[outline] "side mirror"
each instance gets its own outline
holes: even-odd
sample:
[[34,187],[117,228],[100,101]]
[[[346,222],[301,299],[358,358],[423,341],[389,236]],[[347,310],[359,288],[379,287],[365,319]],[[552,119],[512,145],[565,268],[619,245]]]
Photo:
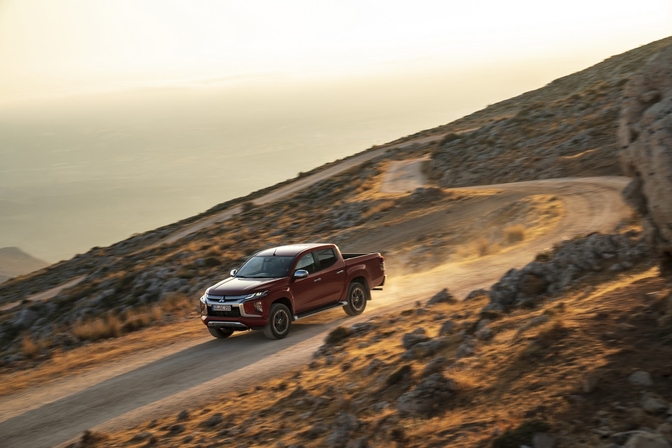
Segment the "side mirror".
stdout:
[[233,269],[230,271],[230,275],[233,276],[235,276],[237,274],[238,270],[237,269]]
[[303,269],[300,269],[295,271],[293,277],[296,279],[300,279],[308,277],[309,273],[308,271]]

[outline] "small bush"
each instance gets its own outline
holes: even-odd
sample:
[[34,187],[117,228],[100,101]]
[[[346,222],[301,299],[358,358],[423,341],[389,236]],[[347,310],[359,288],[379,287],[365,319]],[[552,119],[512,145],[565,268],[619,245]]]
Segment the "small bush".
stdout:
[[504,229],[504,236],[506,244],[512,244],[523,241],[525,238],[525,234],[526,230],[525,226],[521,224],[509,226]]
[[150,320],[148,312],[134,311],[136,310],[130,311],[126,314],[122,328],[123,332],[126,333],[136,331],[144,327],[148,324]]
[[40,345],[33,340],[29,335],[24,335],[21,342],[21,346],[22,352],[25,357],[29,359],[33,359],[39,355],[41,349]]
[[474,244],[477,252],[479,256],[484,256],[489,254],[491,249],[490,246],[490,241],[486,238],[481,237],[476,240]]
[[545,252],[538,253],[535,257],[535,261],[540,262],[547,262],[551,260],[552,256],[552,254],[548,251],[543,251]]
[[97,447],[104,446],[105,442],[109,439],[108,435],[104,433],[97,433],[90,430],[85,430],[83,433],[79,442],[79,446],[83,448],[92,448]]
[[441,146],[443,146],[451,142],[461,139],[461,135],[454,133],[449,133],[444,136],[441,140],[439,144]]
[[334,345],[339,343],[348,338],[351,333],[349,329],[344,327],[339,326],[334,329],[329,333],[325,339],[325,343],[330,345]]
[[183,293],[175,292],[170,293],[166,294],[165,298],[160,304],[162,311],[170,312],[183,309],[190,308],[193,304],[192,300]]
[[254,209],[254,205],[253,202],[249,201],[246,201],[248,202],[244,202],[241,206],[243,214],[251,211]]
[[72,331],[73,335],[80,340],[97,341],[97,340],[120,336],[122,332],[122,321],[116,316],[109,316],[106,318],[99,318],[78,323],[73,326]]
[[362,218],[365,219],[373,217],[388,210],[392,208],[396,205],[395,201],[389,200],[387,201],[378,202],[372,205],[362,214]]

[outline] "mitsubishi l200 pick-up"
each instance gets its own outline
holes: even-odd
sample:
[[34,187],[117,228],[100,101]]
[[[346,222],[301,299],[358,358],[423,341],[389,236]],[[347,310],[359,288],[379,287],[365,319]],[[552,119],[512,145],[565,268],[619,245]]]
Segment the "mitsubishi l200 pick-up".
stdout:
[[267,249],[256,253],[237,270],[232,270],[230,277],[208,288],[200,299],[201,320],[215,338],[227,338],[235,331],[262,330],[268,339],[281,339],[287,336],[294,320],[340,306],[349,315],[358,315],[362,313],[371,297],[370,290],[382,289],[386,279],[384,259],[380,253],[360,254],[342,254],[335,244],[296,244]]

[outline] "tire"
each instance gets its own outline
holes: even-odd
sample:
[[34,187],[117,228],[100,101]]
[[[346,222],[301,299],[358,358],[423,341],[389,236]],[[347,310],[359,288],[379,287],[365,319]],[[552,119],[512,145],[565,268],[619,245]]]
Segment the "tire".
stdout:
[[291,327],[292,320],[290,311],[288,307],[281,303],[275,303],[270,307],[269,324],[263,327],[263,332],[266,337],[273,340],[285,338],[288,334]]
[[343,308],[346,313],[351,316],[354,316],[362,314],[366,307],[366,303],[369,298],[369,292],[366,287],[357,281],[353,281],[349,287],[347,297],[346,299],[347,303]]
[[207,327],[210,334],[214,337],[219,339],[223,339],[227,338],[233,334],[233,330],[215,327]]

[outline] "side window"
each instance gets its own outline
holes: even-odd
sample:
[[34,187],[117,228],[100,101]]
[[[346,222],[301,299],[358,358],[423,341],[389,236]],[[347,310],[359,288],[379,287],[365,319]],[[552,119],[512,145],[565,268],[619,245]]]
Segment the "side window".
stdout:
[[312,274],[316,271],[316,266],[314,258],[312,253],[308,253],[301,258],[296,265],[295,270],[303,269],[307,271]]
[[319,262],[320,269],[325,269],[332,266],[338,260],[332,248],[324,249],[316,251],[316,255]]

